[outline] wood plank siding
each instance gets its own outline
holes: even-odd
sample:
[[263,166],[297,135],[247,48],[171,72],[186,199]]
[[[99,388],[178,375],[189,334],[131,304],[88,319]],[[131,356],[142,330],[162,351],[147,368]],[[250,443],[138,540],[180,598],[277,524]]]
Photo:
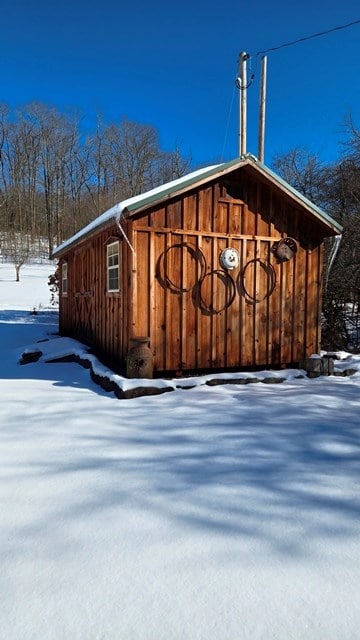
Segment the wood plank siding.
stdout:
[[[319,296],[320,290],[321,240],[314,234],[313,221],[304,219],[296,208],[280,196],[275,196],[269,187],[249,178],[242,177],[243,199],[231,197],[223,184],[216,182],[147,213],[146,217],[139,215],[133,222],[137,261],[135,287],[144,304],[134,306],[132,333],[151,336],[155,371],[176,371],[217,369],[294,363],[319,350],[320,330]],[[275,241],[288,235],[298,238],[298,250],[293,260],[279,263],[270,251]],[[240,257],[239,268],[226,272],[219,266],[219,255],[228,245],[237,250]],[[313,239],[309,247],[304,240],[308,236]]]
[[122,264],[120,270],[120,291],[116,293],[107,293],[107,268],[106,247],[110,237],[112,242],[115,238],[120,239],[120,256],[122,252],[123,242],[118,236],[118,230],[114,227],[110,236],[108,230],[104,231],[88,242],[81,245],[67,254],[65,260],[68,265],[68,292],[66,296],[62,296],[60,291],[60,334],[69,335],[80,340],[86,344],[93,346],[97,352],[115,362],[123,357],[125,337],[127,333],[127,317],[124,313],[127,303],[127,293],[128,285],[127,268]]
[[[149,336],[154,359],[154,373],[200,371],[262,366],[279,366],[297,362],[320,350],[320,327],[323,233],[320,223],[303,210],[299,204],[249,170],[240,169],[225,178],[214,179],[122,220],[122,225],[133,252],[115,224],[80,242],[60,258],[68,264],[68,294],[60,297],[60,331],[93,345],[97,352],[124,369],[130,337]],[[119,239],[121,257],[119,293],[107,293],[106,245],[115,238]],[[295,238],[298,250],[291,260],[281,263],[273,253],[274,243],[285,237]],[[240,264],[232,270],[223,269],[218,261],[221,253],[227,246],[237,250]]]

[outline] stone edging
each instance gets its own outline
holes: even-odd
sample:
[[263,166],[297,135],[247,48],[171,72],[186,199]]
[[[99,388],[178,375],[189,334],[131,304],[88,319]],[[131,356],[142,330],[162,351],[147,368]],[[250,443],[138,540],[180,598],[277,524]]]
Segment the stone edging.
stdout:
[[[118,399],[131,399],[144,396],[159,395],[179,389],[184,390],[194,388],[195,385],[177,384],[174,386],[158,387],[154,386],[140,386],[129,389],[122,389],[120,385],[105,375],[98,374],[94,370],[92,362],[87,358],[72,354],[73,355],[46,360],[47,363],[66,362],[75,362],[79,364],[90,371],[90,376],[92,380],[107,392],[113,392]],[[203,383],[208,386],[213,386],[229,384],[236,385],[245,385],[254,383],[275,384],[279,384],[284,382],[287,378],[271,376],[262,379],[255,377],[237,378],[212,378]],[[42,357],[43,353],[39,350],[33,350],[35,351],[23,353],[19,363],[20,365],[37,362]],[[349,369],[344,371],[334,371],[333,375],[345,377],[352,375],[358,371],[355,369]],[[305,376],[300,373],[295,377],[302,380]]]

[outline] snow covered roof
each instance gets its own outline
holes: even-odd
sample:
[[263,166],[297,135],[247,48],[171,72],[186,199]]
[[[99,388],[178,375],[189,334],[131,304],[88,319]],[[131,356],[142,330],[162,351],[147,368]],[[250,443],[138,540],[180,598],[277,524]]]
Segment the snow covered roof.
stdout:
[[68,248],[100,228],[112,222],[119,222],[122,215],[131,215],[153,205],[205,182],[210,178],[214,178],[229,173],[235,169],[250,165],[259,173],[297,201],[331,230],[332,234],[338,234],[342,233],[342,227],[335,220],[292,187],[279,176],[262,163],[254,155],[246,154],[231,161],[202,168],[144,193],[124,200],[113,206],[56,248],[53,252],[53,258],[58,257]]

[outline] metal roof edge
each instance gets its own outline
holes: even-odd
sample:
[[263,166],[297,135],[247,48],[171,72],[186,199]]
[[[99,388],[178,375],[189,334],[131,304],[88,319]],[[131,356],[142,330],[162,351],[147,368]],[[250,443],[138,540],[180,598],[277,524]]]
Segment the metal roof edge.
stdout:
[[196,185],[200,185],[210,178],[217,177],[234,169],[249,165],[253,167],[266,178],[279,186],[282,190],[308,209],[318,219],[335,233],[340,234],[343,230],[342,226],[323,210],[308,199],[267,166],[261,162],[251,152],[226,162],[197,170],[137,196],[126,199],[110,208],[53,250],[52,257],[57,258],[64,250],[69,248],[78,241],[82,240],[94,231],[119,220],[122,215],[132,215],[150,206],[181,193]]
[[204,168],[203,172],[200,170],[186,176],[176,181],[176,184],[170,183],[166,183],[163,187],[159,187],[156,193],[150,194],[150,192],[144,193],[143,197],[139,196],[137,201],[130,204],[124,208],[124,212],[133,213],[141,210],[166,198],[170,198],[186,190],[190,187],[201,184],[209,178],[214,177],[221,173],[226,168],[231,168],[235,165],[241,163],[241,159],[237,158],[238,159],[212,166],[209,168]]
[[55,248],[52,252],[52,258],[56,258],[65,250],[69,248],[78,241],[85,239],[89,234],[102,228],[108,224],[114,222],[117,218],[119,214],[119,210],[120,204],[115,205],[98,216],[91,222]]
[[196,170],[182,177],[176,179],[146,192],[126,199],[118,203],[98,216],[91,222],[61,244],[53,250],[52,256],[56,257],[75,243],[83,239],[96,230],[114,222],[120,219],[121,215],[138,211],[171,195],[179,192],[191,185],[207,179],[212,173],[216,173],[217,169],[223,165],[214,165]]
[[339,223],[326,212],[316,205],[287,182],[266,165],[261,162],[255,157],[251,156],[254,165],[258,167],[263,174],[267,176],[272,180],[278,183],[284,191],[288,192],[291,196],[296,198],[304,205],[319,219],[327,226],[331,228],[338,233],[342,233],[343,229],[342,225]]

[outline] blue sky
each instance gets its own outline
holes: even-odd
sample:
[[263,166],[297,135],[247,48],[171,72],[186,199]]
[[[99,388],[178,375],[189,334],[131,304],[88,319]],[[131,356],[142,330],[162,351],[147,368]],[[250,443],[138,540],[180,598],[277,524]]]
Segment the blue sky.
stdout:
[[[255,72],[254,80],[248,91],[248,150],[257,155],[257,141],[260,63],[256,65],[256,53],[281,44],[360,19],[360,10],[357,0],[334,3],[323,0],[305,0],[301,2],[224,0],[212,3],[201,0],[166,1],[92,0],[1,0],[0,42],[2,63],[0,100],[15,108],[36,99],[61,109],[78,107],[93,119],[99,111],[107,121],[119,121],[122,117],[156,126],[159,132],[162,146],[169,150],[179,144],[184,154],[192,154],[193,167],[236,157],[238,150],[238,107],[239,93],[235,87],[239,53],[246,50],[251,56],[247,73]],[[275,154],[283,153],[294,147],[304,147],[326,162],[337,160],[345,136],[342,125],[345,116],[351,111],[356,125],[360,128],[359,70],[360,66],[360,23],[349,28],[268,54],[267,110],[266,117],[265,162],[270,165]]]

